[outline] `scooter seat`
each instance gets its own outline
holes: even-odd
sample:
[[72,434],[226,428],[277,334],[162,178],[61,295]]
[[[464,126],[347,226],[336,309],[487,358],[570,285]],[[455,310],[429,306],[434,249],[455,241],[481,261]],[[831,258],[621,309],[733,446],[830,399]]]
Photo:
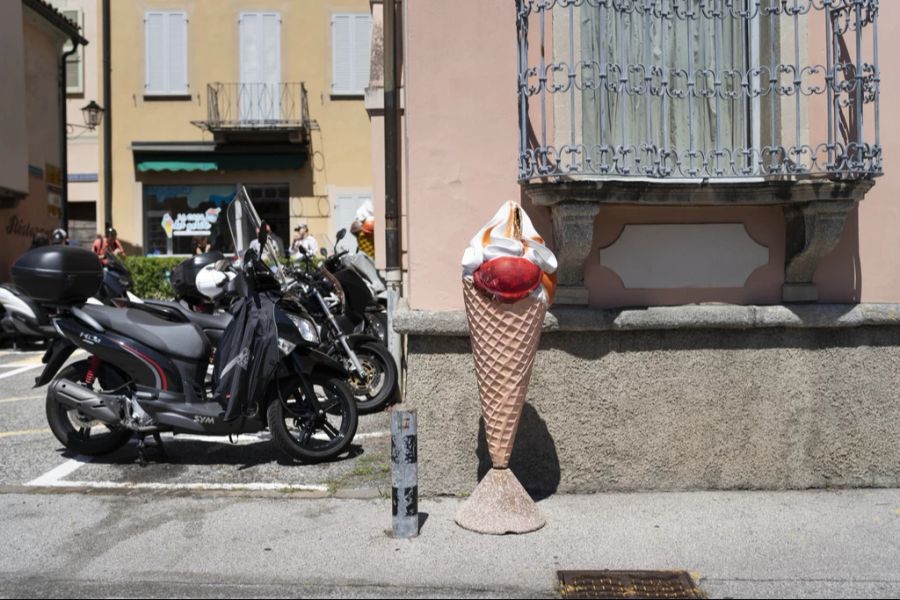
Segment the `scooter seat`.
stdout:
[[146,311],[132,308],[121,308],[93,305],[85,305],[81,308],[85,313],[96,320],[102,327],[132,338],[154,349],[171,356],[192,360],[203,360],[209,356],[211,349],[209,341],[200,328],[194,323],[176,323],[156,317]]
[[166,301],[146,300],[145,304],[161,308],[181,314],[187,320],[198,325],[204,332],[215,331],[223,332],[233,319],[231,315],[227,313],[217,314],[209,314],[192,311],[186,308],[178,302]]

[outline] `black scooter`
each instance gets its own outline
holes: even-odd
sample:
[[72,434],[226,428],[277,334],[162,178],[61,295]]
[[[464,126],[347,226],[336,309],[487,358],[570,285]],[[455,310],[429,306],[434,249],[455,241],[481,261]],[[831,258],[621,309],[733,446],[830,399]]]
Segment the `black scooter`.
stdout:
[[[35,386],[49,385],[46,403],[47,419],[54,436],[70,450],[87,455],[102,455],[122,447],[135,434],[139,439],[139,458],[144,465],[144,437],[152,435],[161,449],[160,431],[225,436],[270,429],[273,443],[293,459],[310,462],[332,459],[346,450],[357,430],[357,412],[354,397],[344,381],[348,375],[341,365],[316,349],[315,327],[301,316],[287,314],[279,308],[278,284],[252,248],[246,251],[242,276],[247,279],[248,298],[256,293],[272,294],[277,300],[270,317],[276,323],[280,361],[261,402],[237,419],[224,420],[225,406],[212,400],[206,377],[213,349],[208,338],[196,324],[165,320],[141,309],[86,305],[61,305],[54,326],[59,334],[43,358],[46,366]],[[89,352],[90,357],[60,369],[77,347]],[[66,256],[55,259],[61,272],[73,271]],[[259,240],[259,248],[266,245],[264,228]],[[248,360],[236,363],[239,368],[246,368]],[[28,275],[28,263],[19,272]]]

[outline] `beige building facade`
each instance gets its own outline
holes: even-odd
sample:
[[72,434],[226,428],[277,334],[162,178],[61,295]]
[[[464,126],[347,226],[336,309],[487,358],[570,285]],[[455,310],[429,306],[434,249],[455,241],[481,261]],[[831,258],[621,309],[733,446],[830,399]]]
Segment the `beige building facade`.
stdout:
[[[229,249],[217,214],[241,185],[246,186],[265,219],[274,225],[279,236],[289,244],[291,229],[305,222],[322,245],[334,241],[337,229],[348,227],[359,205],[372,198],[370,125],[363,103],[367,80],[371,21],[368,3],[363,0],[268,1],[258,0],[141,0],[111,3],[112,93],[112,224],[133,253],[190,253],[194,237],[208,237],[215,248]],[[170,237],[162,221],[171,221]]]
[[0,229],[0,281],[8,281],[10,265],[29,247],[35,234],[49,235],[60,226],[62,215],[63,176],[61,172],[62,144],[59,67],[64,45],[73,38],[84,41],[74,23],[68,21],[48,4],[37,0],[19,0],[0,3],[0,79],[7,89],[0,97]]

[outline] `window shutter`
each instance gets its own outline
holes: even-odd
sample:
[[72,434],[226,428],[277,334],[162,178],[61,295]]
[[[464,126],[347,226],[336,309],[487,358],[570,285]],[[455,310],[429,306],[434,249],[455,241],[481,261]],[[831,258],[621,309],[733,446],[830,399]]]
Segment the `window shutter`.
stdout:
[[371,15],[365,14],[354,15],[353,49],[354,73],[354,83],[353,87],[354,91],[364,92],[369,83],[370,65],[371,21]]
[[[83,46],[79,45],[74,53],[66,58],[66,92],[76,94],[83,93]],[[64,10],[62,12],[65,17],[79,25],[83,29],[83,16],[81,10]],[[62,49],[66,53],[72,50],[72,45],[71,41],[67,41]]]
[[262,34],[262,70],[263,76],[262,83],[273,84],[279,84],[281,79],[280,50],[280,15],[276,13],[263,13],[261,22]]
[[145,59],[146,63],[145,76],[145,93],[165,93],[167,89],[165,39],[165,13],[145,13]]
[[187,44],[187,13],[169,13],[167,17],[168,33],[168,83],[167,88],[169,93],[188,93]]
[[240,68],[241,74],[240,79],[242,84],[258,83],[261,77],[260,68],[259,47],[260,43],[259,36],[259,25],[260,15],[256,13],[242,13],[240,19]]
[[352,50],[353,28],[353,15],[339,14],[332,17],[333,65],[332,92],[337,93],[348,93],[353,91],[354,83],[353,55]]

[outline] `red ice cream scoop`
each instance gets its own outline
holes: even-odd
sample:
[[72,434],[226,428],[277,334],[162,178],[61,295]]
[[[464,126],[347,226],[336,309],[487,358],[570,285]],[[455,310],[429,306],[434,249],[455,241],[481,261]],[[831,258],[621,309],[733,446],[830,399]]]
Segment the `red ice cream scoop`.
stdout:
[[495,258],[482,264],[475,272],[473,277],[476,288],[494,297],[503,302],[514,302],[526,297],[541,284],[542,276],[542,270],[530,260],[519,257],[504,257]]

